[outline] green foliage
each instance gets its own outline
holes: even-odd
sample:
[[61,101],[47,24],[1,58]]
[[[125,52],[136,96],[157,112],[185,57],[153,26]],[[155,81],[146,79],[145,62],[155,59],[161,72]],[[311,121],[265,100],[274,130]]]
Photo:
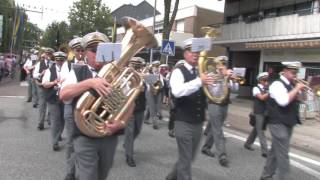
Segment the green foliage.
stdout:
[[9,0],[1,0],[0,7],[0,14],[3,15],[3,29],[2,40],[0,48],[0,52],[7,52],[10,50],[10,46],[12,34],[13,24],[14,19],[15,7],[13,1]]
[[41,35],[42,37],[43,32],[38,26],[30,22],[26,22],[25,25],[24,30],[23,41],[23,48],[26,49],[30,49],[32,48],[39,43],[40,39]]
[[55,49],[56,50],[58,50],[60,45],[67,42],[68,41],[72,38],[72,35],[70,33],[68,24],[64,21],[60,22],[54,22],[49,25],[46,29],[40,42],[40,46],[51,47]]
[[69,18],[70,24],[70,28],[71,34],[75,35],[82,36],[90,32],[97,31],[107,34],[108,28],[108,27],[112,26],[112,18],[110,13],[110,9],[103,4],[102,5],[101,0],[81,0],[79,1],[74,3],[70,10],[68,18]]

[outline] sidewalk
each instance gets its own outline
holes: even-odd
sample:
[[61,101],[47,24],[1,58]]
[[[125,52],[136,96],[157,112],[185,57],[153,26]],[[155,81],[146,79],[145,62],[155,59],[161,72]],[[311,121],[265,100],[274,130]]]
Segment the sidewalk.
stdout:
[[[318,156],[320,155],[320,122],[312,119],[308,119],[306,120],[302,120],[302,125],[298,125],[294,127],[293,135],[291,140],[291,144],[294,148],[299,149]],[[252,127],[249,124],[248,114],[251,112],[252,102],[251,100],[239,99],[233,99],[229,107],[228,113],[227,122],[230,126],[226,128],[229,128],[241,131],[247,134],[251,131]],[[267,136],[270,140],[270,134],[267,129]]]

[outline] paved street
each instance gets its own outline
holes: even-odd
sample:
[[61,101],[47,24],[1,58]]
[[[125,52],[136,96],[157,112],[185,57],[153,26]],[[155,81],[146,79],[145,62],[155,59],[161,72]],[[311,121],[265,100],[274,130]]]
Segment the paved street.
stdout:
[[[1,96],[0,103],[0,180],[56,180],[63,179],[64,175],[64,159],[65,151],[64,147],[60,152],[53,152],[50,143],[50,131],[48,126],[43,132],[36,129],[37,121],[37,109],[32,108],[31,104],[26,103],[24,98],[20,96],[16,97],[7,97]],[[110,180],[163,180],[173,165],[177,157],[176,144],[174,139],[168,137],[167,132],[167,123],[162,121],[160,130],[156,131],[151,128],[151,126],[144,125],[142,132],[136,142],[136,152],[135,156],[137,167],[133,168],[128,167],[125,162],[124,151],[122,147],[123,137],[120,138],[113,168],[109,177]],[[209,158],[199,153],[197,158],[193,166],[193,176],[195,180],[257,180],[262,170],[265,159],[260,156],[260,152],[257,146],[255,152],[250,152],[244,149],[242,140],[246,135],[238,132],[226,129],[227,148],[231,160],[230,168],[223,168],[218,165],[217,159],[213,158]],[[293,180],[313,180],[320,179],[320,167],[319,158],[305,153],[293,150],[293,151],[298,158],[292,158],[292,170]],[[12,85],[7,87],[19,94],[17,86]],[[65,145],[65,137],[62,144]]]

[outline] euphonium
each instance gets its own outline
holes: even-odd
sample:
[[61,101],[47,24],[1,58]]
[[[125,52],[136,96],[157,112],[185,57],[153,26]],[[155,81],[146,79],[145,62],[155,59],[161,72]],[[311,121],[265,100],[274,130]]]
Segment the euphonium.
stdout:
[[118,122],[124,120],[119,123],[124,123],[128,120],[123,118],[139,93],[142,85],[142,80],[139,74],[131,67],[125,67],[130,59],[137,53],[146,46],[151,47],[157,44],[156,40],[153,35],[141,24],[136,20],[132,18],[126,18],[124,24],[127,29],[126,33],[122,41],[122,52],[118,61],[106,64],[102,68],[98,73],[98,77],[105,78],[107,82],[111,84],[111,90],[106,96],[100,97],[91,91],[88,91],[83,94],[78,101],[75,110],[75,122],[80,131],[86,135],[92,137],[102,137],[108,133],[105,129],[105,123],[112,122]]
[[[203,91],[210,101],[217,103],[220,103],[227,97],[228,93],[228,77],[222,76],[224,75],[220,73],[216,67],[217,65],[213,57],[207,57],[207,51],[203,50],[205,51],[201,51],[199,56],[198,63],[199,74],[206,73],[212,74],[215,78],[216,79],[214,84],[206,86],[203,86]],[[211,38],[215,37],[217,33],[215,29],[210,27],[204,27],[200,29],[204,32],[205,36],[205,38]],[[214,92],[213,91],[218,88],[218,93]]]

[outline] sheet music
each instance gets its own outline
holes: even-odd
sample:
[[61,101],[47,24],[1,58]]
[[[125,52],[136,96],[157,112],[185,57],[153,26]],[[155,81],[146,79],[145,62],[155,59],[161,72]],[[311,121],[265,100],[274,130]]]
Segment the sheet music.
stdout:
[[96,59],[97,62],[109,62],[114,60],[118,60],[120,58],[121,52],[121,43],[99,43],[97,48]]
[[192,52],[199,52],[205,50],[205,51],[209,51],[211,50],[212,42],[212,38],[192,38],[192,42],[191,49]]

